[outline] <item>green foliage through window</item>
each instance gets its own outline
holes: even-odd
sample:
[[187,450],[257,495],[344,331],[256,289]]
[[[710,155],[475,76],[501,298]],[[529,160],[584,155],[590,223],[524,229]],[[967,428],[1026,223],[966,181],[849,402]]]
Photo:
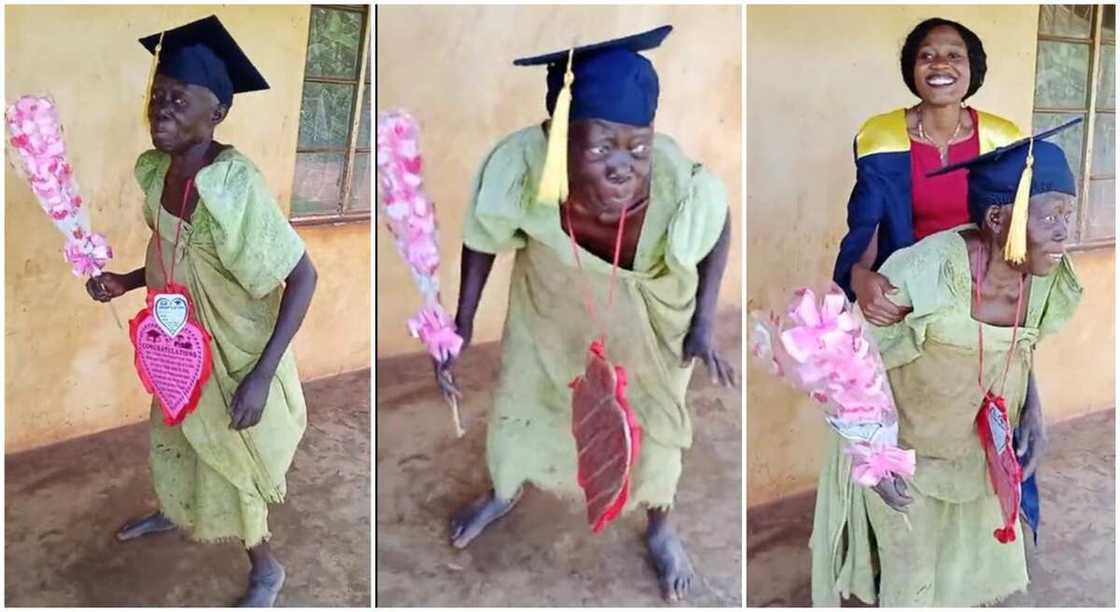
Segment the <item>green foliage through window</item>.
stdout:
[[308,46],[306,69],[306,76],[356,79],[361,51],[361,38],[364,14],[318,7],[312,7],[311,12],[311,27]]
[[344,148],[348,146],[353,116],[352,109],[355,87],[344,84],[309,82],[305,84],[300,115],[299,144],[300,148]]
[[[292,219],[355,216],[359,218],[368,217],[370,206],[370,99],[369,72],[367,67],[363,81],[359,83],[360,67],[370,65],[369,51],[364,42],[368,35],[368,7],[314,6],[310,8],[310,21],[293,190]],[[359,123],[355,139],[355,118]],[[360,110],[355,115],[360,95]]]
[[1071,243],[1081,246],[1114,244],[1115,235],[1115,6],[1048,5],[1039,7],[1039,19],[1033,130],[1040,131],[1077,117],[1084,118],[1083,123],[1054,137],[1052,141],[1062,147],[1078,181],[1079,196]]

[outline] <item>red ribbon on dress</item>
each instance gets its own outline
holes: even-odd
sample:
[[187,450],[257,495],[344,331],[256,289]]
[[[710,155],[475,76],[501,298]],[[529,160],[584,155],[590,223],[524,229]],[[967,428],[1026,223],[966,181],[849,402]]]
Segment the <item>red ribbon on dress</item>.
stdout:
[[[1012,444],[1012,430],[1006,405],[1004,390],[1016,346],[1023,303],[1024,277],[1020,275],[1014,327],[1005,367],[1000,383],[1001,393],[995,394],[991,387],[985,389],[983,384],[984,366],[984,323],[979,322],[979,365],[978,382],[985,395],[975,419],[977,430],[987,461],[989,477],[1001,506],[1003,525],[992,533],[999,543],[1010,543],[1016,539],[1015,528],[1018,520],[1021,497],[1022,470]],[[974,296],[978,307],[982,302],[980,288],[984,275],[982,270],[977,273]],[[981,249],[981,266],[987,264],[986,249]],[[993,427],[993,423],[998,424],[998,432]]]

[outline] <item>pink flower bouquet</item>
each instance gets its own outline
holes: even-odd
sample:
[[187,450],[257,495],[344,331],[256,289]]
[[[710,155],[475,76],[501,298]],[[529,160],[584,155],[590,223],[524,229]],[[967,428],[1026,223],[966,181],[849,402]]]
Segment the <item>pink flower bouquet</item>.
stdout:
[[[464,342],[456,332],[452,319],[441,304],[439,288],[439,249],[434,205],[422,189],[422,161],[419,145],[419,128],[414,118],[405,111],[392,111],[379,114],[377,128],[377,163],[382,215],[402,257],[408,266],[423,298],[421,309],[407,322],[410,333],[421,341],[433,359],[443,362],[458,355]],[[463,434],[456,402],[451,400],[457,436]]]
[[[14,164],[26,179],[44,211],[51,219],[57,229],[65,236],[64,257],[70,263],[75,277],[98,277],[114,253],[103,235],[92,232],[88,210],[79,194],[72,165],[68,159],[55,104],[49,97],[23,96],[6,109],[5,118],[11,146],[17,154],[19,164]],[[110,309],[119,328],[121,323],[111,303]]]
[[825,406],[826,420],[848,443],[846,451],[853,460],[853,479],[861,485],[871,487],[890,475],[913,477],[915,465],[914,451],[899,449],[897,443],[898,428],[897,413],[881,357],[865,333],[863,320],[853,310],[840,288],[833,286],[820,299],[812,289],[804,288],[797,290],[784,313],[751,313],[752,336],[750,349],[753,356],[766,365],[772,374],[784,379]]
[[88,211],[80,197],[72,166],[68,159],[56,108],[52,100],[44,97],[24,96],[8,107],[5,116],[11,146],[18,154],[20,163],[18,167],[28,182],[43,209],[66,238],[64,253],[76,276],[83,277],[98,276],[113,254],[104,236],[91,232]]

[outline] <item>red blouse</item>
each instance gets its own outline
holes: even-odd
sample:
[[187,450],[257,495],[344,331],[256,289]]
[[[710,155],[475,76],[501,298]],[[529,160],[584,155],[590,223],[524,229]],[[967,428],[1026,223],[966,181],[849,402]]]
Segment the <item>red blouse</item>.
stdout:
[[[968,169],[961,169],[934,177],[927,177],[926,174],[942,167],[939,151],[936,146],[911,140],[912,204],[915,236],[919,240],[931,234],[969,222],[967,199],[968,189]],[[949,164],[970,159],[979,155],[979,128],[976,111],[968,108],[973,124],[973,134],[969,139],[950,145],[948,153]]]

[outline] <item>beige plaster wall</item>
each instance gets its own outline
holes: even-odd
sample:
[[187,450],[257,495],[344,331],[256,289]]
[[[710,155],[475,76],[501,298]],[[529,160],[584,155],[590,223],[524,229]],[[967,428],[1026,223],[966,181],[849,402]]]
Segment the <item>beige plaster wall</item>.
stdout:
[[[789,289],[830,278],[837,247],[845,231],[845,207],[854,179],[851,139],[867,116],[917,102],[901,80],[896,58],[907,32],[920,21],[933,15],[956,20],[975,30],[985,44],[989,68],[984,87],[970,101],[975,107],[1008,117],[1025,127],[1030,125],[1033,96],[1038,7],[1027,6],[752,6],[747,9],[747,138],[748,310],[767,306]],[[1048,417],[1055,420],[1114,405],[1114,253],[1108,249],[1077,254],[1074,259],[1086,287],[1086,301],[1070,327],[1040,350],[1038,372]],[[819,413],[806,400],[756,367],[748,370],[747,408],[748,438],[747,472],[749,504],[757,504],[814,487],[820,464],[824,425]]]
[[[730,262],[722,285],[721,304],[739,305],[742,254],[741,215],[741,29],[739,7],[609,6],[378,6],[378,110],[405,107],[421,121],[426,188],[437,205],[440,232],[444,302],[452,313],[457,299],[462,225],[472,179],[484,155],[502,136],[544,119],[545,70],[512,66],[512,59],[637,32],[668,23],[676,27],[661,48],[648,53],[658,70],[662,89],[657,120],[657,129],[675,137],[689,155],[711,167],[727,186],[735,229]],[[418,351],[419,345],[407,333],[404,323],[419,305],[419,297],[386,229],[379,225],[377,251],[377,356]],[[484,295],[475,328],[475,342],[497,340],[504,319],[511,255],[499,258]]]

